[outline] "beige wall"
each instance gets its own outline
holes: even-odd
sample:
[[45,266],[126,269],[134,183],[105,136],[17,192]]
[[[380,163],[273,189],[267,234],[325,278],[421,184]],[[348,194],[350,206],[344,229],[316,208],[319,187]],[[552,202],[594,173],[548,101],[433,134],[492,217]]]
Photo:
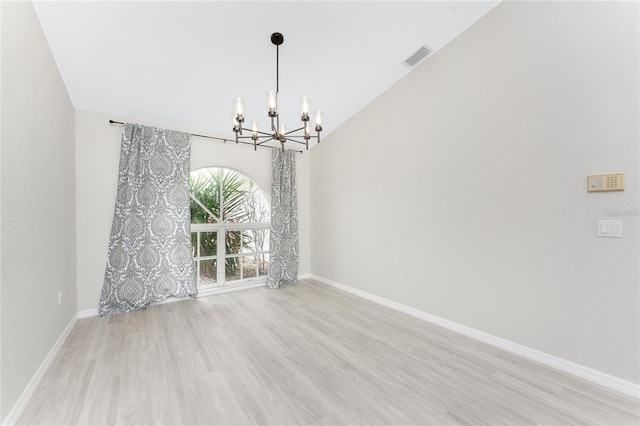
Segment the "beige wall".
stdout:
[[[207,132],[176,127],[171,125],[96,113],[77,111],[76,115],[77,195],[77,247],[78,311],[97,309],[103,282],[109,237],[114,209],[120,148],[121,126],[108,124],[108,119],[151,125],[202,134]],[[209,166],[221,166],[238,170],[255,180],[268,195],[271,189],[271,151],[266,149],[254,151],[252,147],[219,142],[193,136],[192,141],[191,170]],[[310,273],[309,208],[310,203],[309,184],[309,152],[297,155],[297,174],[300,229],[300,257],[299,274]]]
[[[297,157],[300,230],[300,275],[310,272],[624,379],[638,383],[639,332],[638,145],[638,4],[622,2],[504,2],[328,137],[316,148]],[[120,126],[108,125],[107,119],[164,125],[88,112],[74,112],[30,2],[1,2],[1,67],[0,246],[0,321],[0,419],[4,419],[74,313],[98,307],[113,209],[119,152]],[[269,152],[193,138],[192,169],[215,165],[241,170],[269,191]],[[625,171],[628,188],[622,193],[586,194],[587,173]],[[624,239],[595,238],[596,219],[605,218],[614,210],[624,222]],[[395,279],[398,269],[404,270],[405,281]],[[62,291],[62,306],[58,307],[57,294]]]
[[[639,384],[639,201],[638,2],[503,2],[325,139],[311,154],[312,273],[620,378]],[[609,172],[625,172],[626,191],[613,193],[586,193],[586,175]],[[625,224],[623,239],[596,238],[596,220],[609,217],[613,210]],[[397,270],[404,270],[404,281],[397,280]]]
[[[2,123],[1,192],[1,281],[1,340],[2,400],[0,418],[4,419],[66,326],[77,311],[76,300],[74,111],[31,3],[27,2],[3,2],[1,17],[1,119]],[[62,292],[62,305],[58,307],[58,292]]]

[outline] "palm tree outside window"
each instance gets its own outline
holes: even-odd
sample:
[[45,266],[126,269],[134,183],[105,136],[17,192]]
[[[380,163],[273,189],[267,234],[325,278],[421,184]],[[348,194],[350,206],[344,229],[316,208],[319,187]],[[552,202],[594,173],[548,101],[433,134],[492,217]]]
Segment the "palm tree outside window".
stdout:
[[270,206],[266,195],[252,179],[237,171],[220,167],[211,167],[191,171],[190,179],[191,238],[198,290],[265,282],[269,261],[269,236]]

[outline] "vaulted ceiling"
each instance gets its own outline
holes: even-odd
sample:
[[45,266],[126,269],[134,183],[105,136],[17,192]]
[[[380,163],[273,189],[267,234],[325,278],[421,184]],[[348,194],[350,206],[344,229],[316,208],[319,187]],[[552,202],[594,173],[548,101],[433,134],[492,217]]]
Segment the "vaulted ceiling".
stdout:
[[35,7],[72,102],[77,110],[92,111],[159,122],[221,135],[231,135],[232,99],[236,96],[246,97],[248,121],[256,120],[267,130],[266,91],[275,88],[276,49],[269,39],[272,32],[281,32],[285,39],[280,49],[280,117],[291,128],[299,124],[299,96],[311,96],[313,109],[323,109],[325,134],[337,127],[413,69],[403,62],[424,45],[433,50],[431,56],[496,5],[498,1],[137,1],[36,1]]

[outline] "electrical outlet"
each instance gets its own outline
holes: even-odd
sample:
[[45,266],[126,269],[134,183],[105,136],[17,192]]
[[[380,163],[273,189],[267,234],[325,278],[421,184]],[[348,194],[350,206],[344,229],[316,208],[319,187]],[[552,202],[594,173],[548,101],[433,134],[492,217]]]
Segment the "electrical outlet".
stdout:
[[398,270],[397,273],[397,278],[399,281],[403,281],[404,279],[404,274],[403,270]]
[[61,306],[62,300],[62,292],[60,292],[62,291],[58,292],[58,306]]

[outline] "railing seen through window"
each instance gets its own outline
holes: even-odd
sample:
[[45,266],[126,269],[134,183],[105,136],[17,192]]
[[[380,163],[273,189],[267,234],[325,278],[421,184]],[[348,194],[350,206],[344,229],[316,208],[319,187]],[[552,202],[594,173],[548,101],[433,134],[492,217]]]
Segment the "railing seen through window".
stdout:
[[266,278],[269,262],[269,230],[270,210],[268,201],[263,191],[251,179],[239,172],[224,168],[212,167],[193,171],[190,176],[191,216],[191,236],[195,269],[197,273],[197,282],[200,289],[248,284]]

